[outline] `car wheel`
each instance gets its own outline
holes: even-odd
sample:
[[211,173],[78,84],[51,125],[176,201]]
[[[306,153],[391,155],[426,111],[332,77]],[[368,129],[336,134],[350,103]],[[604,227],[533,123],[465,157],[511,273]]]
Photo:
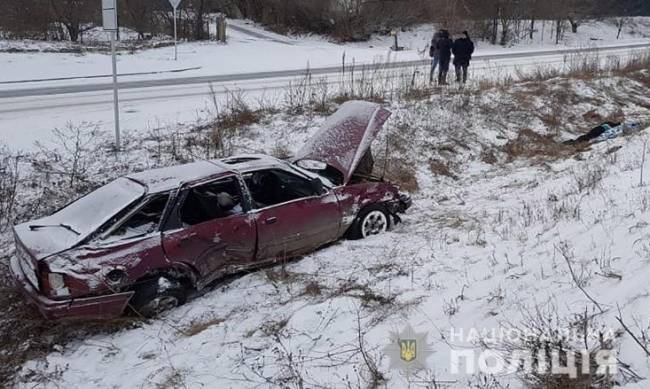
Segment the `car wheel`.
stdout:
[[187,299],[187,292],[182,283],[169,277],[162,276],[145,281],[135,289],[135,293],[131,301],[131,308],[138,314],[144,317],[149,318],[154,317],[160,313],[174,308],[185,303]]
[[375,204],[364,208],[357,218],[353,227],[352,236],[353,238],[358,239],[365,238],[369,236],[380,234],[387,231],[390,227],[390,216],[383,205]]

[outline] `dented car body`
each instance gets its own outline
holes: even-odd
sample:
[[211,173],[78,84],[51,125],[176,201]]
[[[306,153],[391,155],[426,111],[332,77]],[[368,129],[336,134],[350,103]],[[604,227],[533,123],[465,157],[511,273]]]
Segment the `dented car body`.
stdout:
[[355,169],[390,113],[376,104],[364,102],[348,102],[330,118],[312,140],[290,162],[263,155],[245,155],[142,172],[120,178],[81,198],[48,217],[15,226],[16,255],[11,261],[11,270],[16,283],[26,299],[48,319],[119,316],[129,307],[146,315],[181,304],[189,294],[228,274],[303,255],[344,236],[363,237],[385,231],[411,205],[408,196],[399,193],[397,187],[378,178],[355,175]]

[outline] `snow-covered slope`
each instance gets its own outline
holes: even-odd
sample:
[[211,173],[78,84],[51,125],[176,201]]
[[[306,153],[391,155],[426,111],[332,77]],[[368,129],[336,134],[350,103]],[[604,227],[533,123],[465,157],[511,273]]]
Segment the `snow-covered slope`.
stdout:
[[[650,315],[644,308],[650,303],[647,282],[650,271],[650,175],[642,173],[650,115],[647,83],[623,78],[607,78],[585,81],[557,79],[546,82],[533,82],[482,91],[444,91],[427,101],[391,103],[393,114],[375,152],[380,156],[387,140],[395,163],[413,169],[419,185],[412,208],[393,232],[361,241],[342,241],[302,259],[233,278],[190,303],[137,328],[77,340],[22,368],[23,388],[45,382],[48,386],[113,388],[118,387],[364,387],[384,376],[389,387],[423,386],[448,382],[452,388],[487,387],[493,379],[517,389],[524,386],[516,374],[488,378],[480,374],[454,374],[451,363],[453,350],[483,350],[480,343],[457,334],[541,324],[550,332],[584,324],[589,330],[622,329],[618,315],[642,342],[648,342]],[[268,123],[254,126],[234,142],[239,150],[270,150],[282,148],[295,152],[323,120],[317,116],[279,116]],[[426,332],[432,355],[425,360],[426,369],[409,378],[390,367],[391,356],[385,352],[391,332],[401,332],[408,324],[418,333]],[[557,143],[587,131],[594,124],[614,115],[647,124],[638,133],[578,150]],[[633,388],[647,387],[648,381],[632,377],[630,370],[642,377],[650,376],[647,357],[631,336],[620,331],[612,343],[623,364],[615,377]],[[132,139],[126,146],[153,150],[150,139]],[[589,297],[579,289],[571,275],[569,265]],[[567,339],[578,350],[584,339]],[[152,158],[136,153],[140,165]],[[589,339],[590,349],[598,341]]]

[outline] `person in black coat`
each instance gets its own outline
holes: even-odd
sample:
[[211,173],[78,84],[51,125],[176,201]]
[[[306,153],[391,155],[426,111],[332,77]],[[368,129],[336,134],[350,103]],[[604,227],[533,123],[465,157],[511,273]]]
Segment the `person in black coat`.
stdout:
[[442,30],[440,38],[437,43],[436,47],[439,53],[439,66],[438,85],[447,85],[447,75],[449,68],[451,57],[453,43],[451,39],[447,30]]
[[469,64],[475,48],[473,43],[467,31],[463,31],[463,36],[455,41],[453,44],[452,50],[454,55],[454,63],[456,75],[456,81],[461,83],[461,74],[462,76],[462,82],[466,84]]

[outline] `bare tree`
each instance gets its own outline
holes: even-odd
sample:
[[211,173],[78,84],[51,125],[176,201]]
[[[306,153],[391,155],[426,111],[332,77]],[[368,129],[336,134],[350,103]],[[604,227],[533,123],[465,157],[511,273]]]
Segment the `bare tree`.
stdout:
[[596,0],[564,0],[564,7],[566,10],[567,19],[571,26],[572,33],[577,33],[580,25],[587,19],[594,16],[597,4]]
[[9,38],[50,39],[48,31],[50,23],[52,22],[52,15],[49,6],[49,0],[0,0],[0,8],[2,11],[0,14],[0,34],[4,35]]
[[50,0],[50,5],[55,22],[61,23],[66,29],[70,40],[74,42],[78,41],[83,33],[94,26],[98,18],[99,13],[101,9],[101,4],[99,0]]
[[148,31],[150,33],[157,29],[156,23],[157,21],[156,14],[162,10],[164,5],[161,1],[143,0],[122,0],[119,7],[120,12],[122,16],[122,25],[129,27],[136,31],[138,35],[138,39],[145,39],[145,35]]
[[525,0],[523,4],[525,9],[527,9],[527,14],[529,18],[530,22],[528,35],[531,42],[534,38],[535,28],[535,24],[537,20],[538,5],[539,1],[537,0]]

